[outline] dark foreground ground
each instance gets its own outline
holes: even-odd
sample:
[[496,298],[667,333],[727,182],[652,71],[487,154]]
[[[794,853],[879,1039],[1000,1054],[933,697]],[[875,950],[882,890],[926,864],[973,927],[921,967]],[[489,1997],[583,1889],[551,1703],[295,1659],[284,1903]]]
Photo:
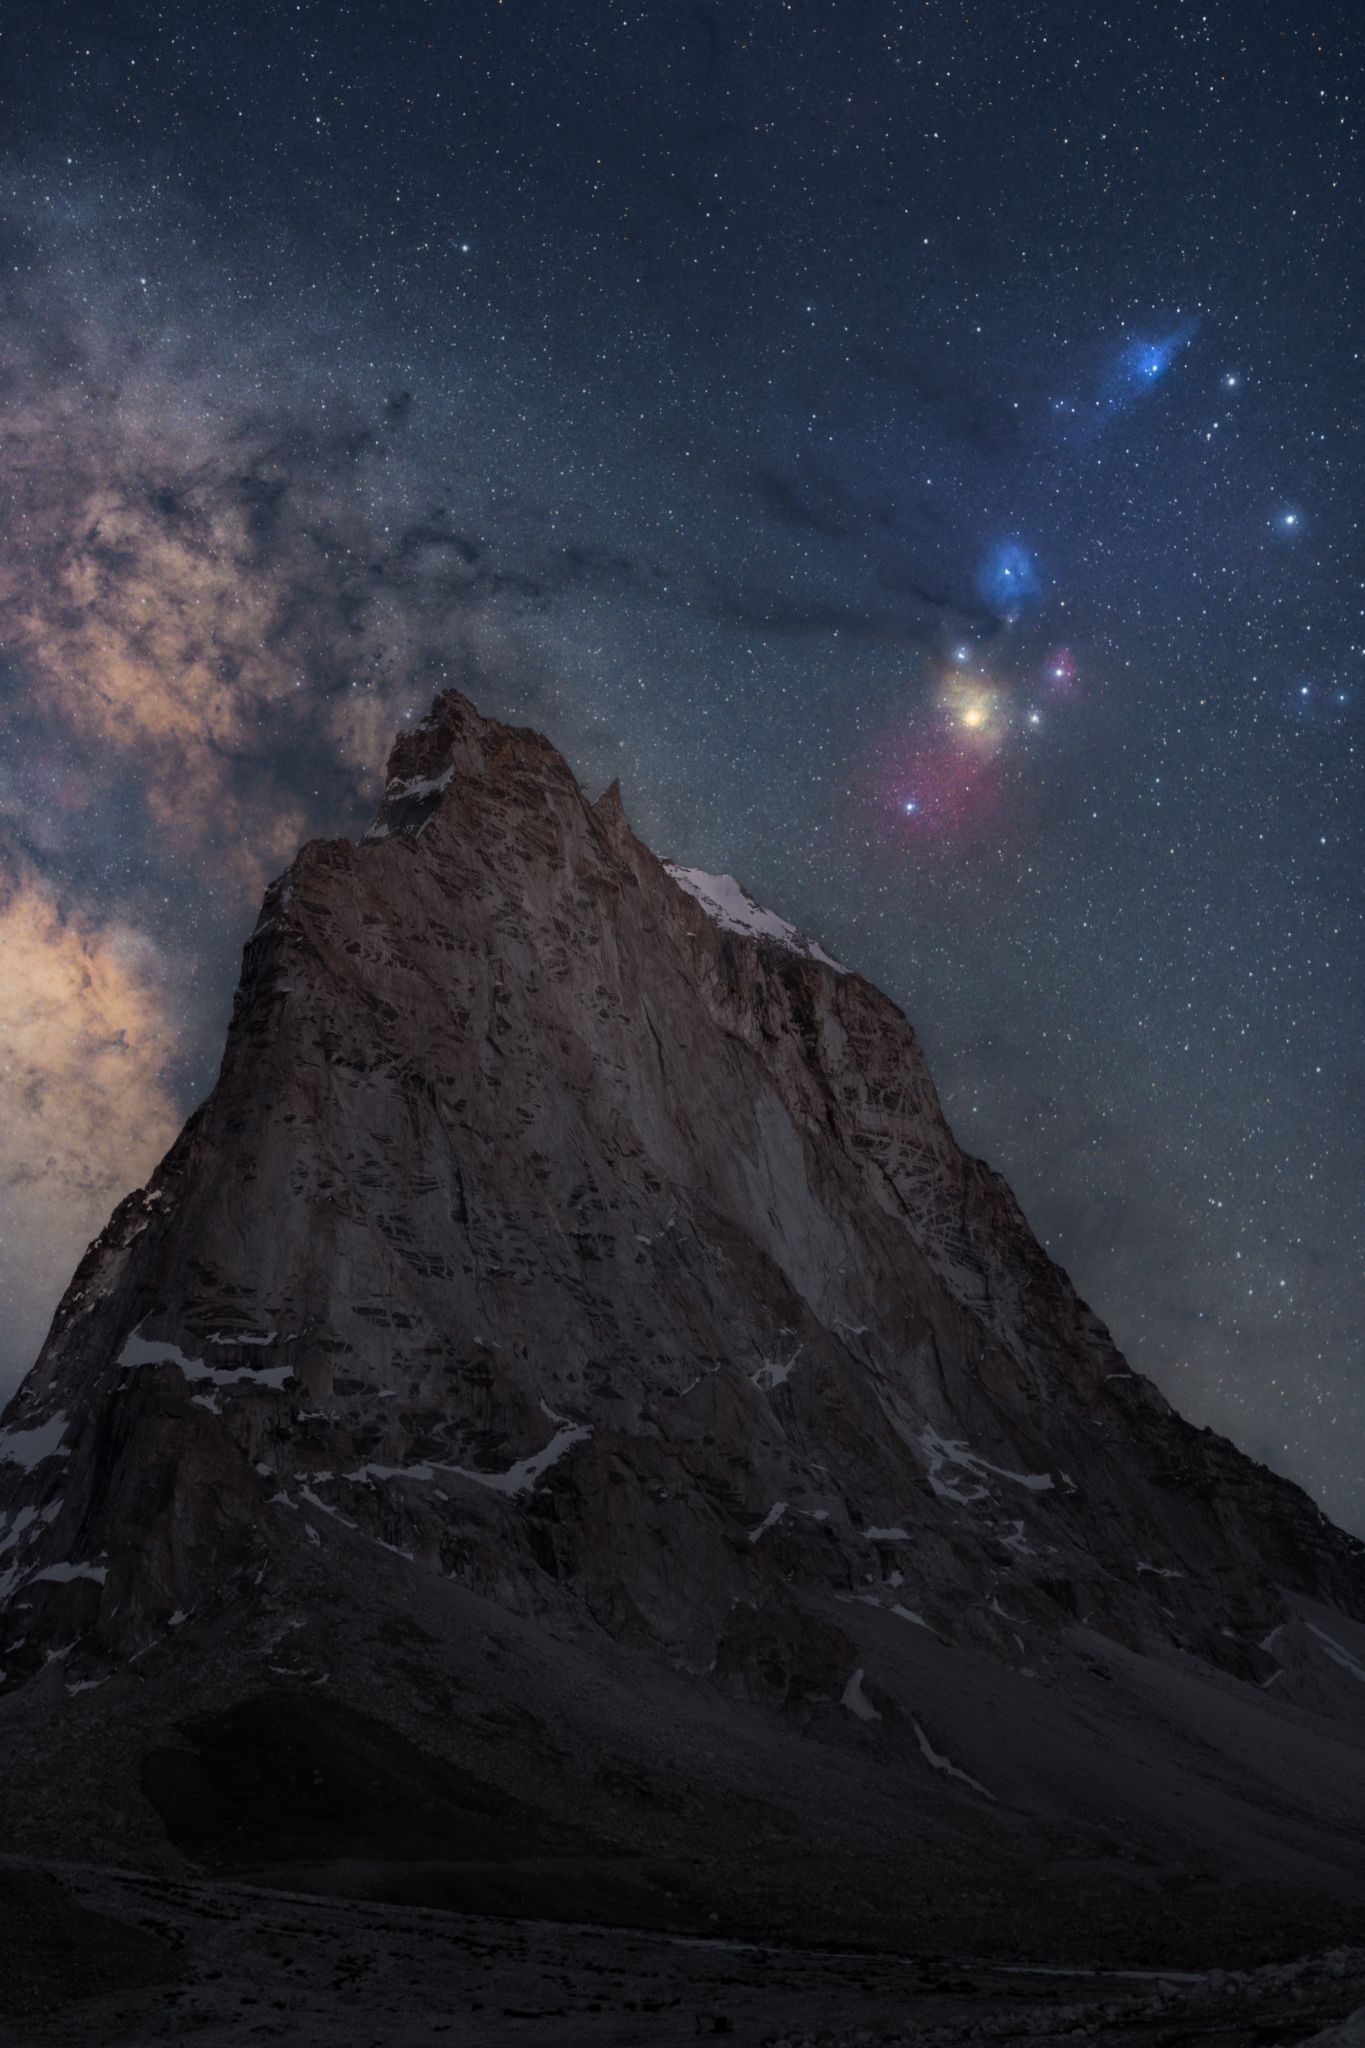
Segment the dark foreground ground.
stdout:
[[0,2028],[4,2048],[141,2048],[141,2044],[289,2042],[292,2048],[588,2048],[665,2047],[715,2037],[745,2044],[855,2044],[992,2042],[1217,2043],[1219,2048],[1284,2048],[1323,2035],[1336,2048],[1365,2039],[1347,2017],[1365,2006],[1365,1946],[1241,1971],[1170,1974],[1026,1970],[918,1955],[859,1954],[466,1915],[13,1859],[0,1863],[3,1994]]

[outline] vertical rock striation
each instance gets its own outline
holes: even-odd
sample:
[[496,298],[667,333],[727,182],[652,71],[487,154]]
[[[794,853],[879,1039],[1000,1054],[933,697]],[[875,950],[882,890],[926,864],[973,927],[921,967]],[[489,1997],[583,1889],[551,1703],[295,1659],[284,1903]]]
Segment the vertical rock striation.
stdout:
[[[249,1700],[275,1673],[376,1711],[365,1627],[449,1596],[516,1619],[524,1644],[573,1642],[580,1659],[627,1657],[750,1713],[834,1726],[895,1751],[895,1690],[878,1694],[878,1654],[958,1658],[962,1685],[1064,1683],[1099,1643],[1145,1667],[1202,1671],[1265,1716],[1284,1698],[1349,1718],[1365,1675],[1326,1609],[1365,1621],[1365,1547],[1331,1526],[1300,1490],[1183,1421],[1123,1357],[1034,1237],[1005,1183],[954,1142],[911,1027],[889,999],[723,878],[670,867],[633,837],[616,786],[591,805],[554,747],[447,694],[394,748],[380,815],[361,843],[314,842],[269,891],[246,953],[220,1077],[145,1190],[125,1200],[79,1267],[39,1359],[0,1425],[0,1682],[17,1696],[120,1698],[136,1672],[171,1699],[211,1668],[215,1698]],[[353,1600],[360,1615],[348,1653],[291,1664],[277,1633],[292,1602],[299,1634]],[[905,1772],[946,1798],[982,1794],[905,1709]],[[434,1665],[456,1656],[436,1620]],[[464,1753],[453,1707],[444,1750]]]

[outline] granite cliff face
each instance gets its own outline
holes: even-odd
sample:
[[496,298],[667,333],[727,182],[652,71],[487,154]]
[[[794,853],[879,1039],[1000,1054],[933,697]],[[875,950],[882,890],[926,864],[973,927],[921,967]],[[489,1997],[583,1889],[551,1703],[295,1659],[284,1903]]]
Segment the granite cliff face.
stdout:
[[[830,1859],[872,1860],[880,1823],[852,1815],[912,1808],[932,1881],[975,1829],[999,1856],[1030,1814],[1070,1840],[1124,1803],[1186,1805],[1190,1754],[1218,1754],[1219,1799],[1279,1802],[1304,1896],[1362,1873],[1322,1816],[1360,1798],[1365,1546],[1331,1526],[1303,1493],[1171,1412],[1039,1247],[1004,1182],[954,1143],[911,1028],[887,997],[721,879],[666,865],[632,836],[616,787],[590,805],[555,748],[448,695],[395,747],[380,816],[362,843],[312,843],[268,894],[245,959],[220,1079],[146,1189],[123,1203],[76,1273],[39,1360],[0,1425],[0,1727],[15,1732],[8,1819],[24,1839],[69,1838],[75,1784],[127,1841],[169,1837],[201,1861],[317,1868],[361,1843],[383,1866],[466,1867],[478,1800],[515,1798],[473,1861],[583,1840],[585,1785],[608,1862],[711,1829],[712,1894],[756,1912],[724,1827],[760,1776],[788,1857],[817,1811]],[[308,1759],[335,1796],[272,1830],[259,1783]],[[1220,1811],[1184,1827],[1211,1869],[1240,1829]],[[389,1841],[356,1787],[380,1782],[417,1831]],[[661,1830],[656,1773],[692,1753],[684,1805]],[[1150,1780],[1139,1797],[1104,1777],[1116,1728]],[[1248,1795],[1232,1726],[1254,1729],[1262,1788]]]

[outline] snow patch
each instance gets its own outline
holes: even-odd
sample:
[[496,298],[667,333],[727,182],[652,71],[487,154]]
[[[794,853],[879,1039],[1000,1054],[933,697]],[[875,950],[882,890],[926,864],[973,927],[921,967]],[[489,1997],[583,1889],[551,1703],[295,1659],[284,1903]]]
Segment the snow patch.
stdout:
[[346,1482],[368,1485],[377,1480],[397,1479],[429,1483],[446,1476],[469,1479],[494,1491],[515,1495],[531,1490],[545,1472],[578,1442],[592,1435],[591,1426],[573,1423],[551,1409],[543,1400],[540,1405],[547,1418],[561,1425],[547,1446],[503,1472],[489,1472],[449,1465],[421,1463],[399,1467],[371,1462],[340,1475]]
[[933,1768],[962,1782],[994,1802],[994,1796],[977,1780],[957,1767],[945,1756],[935,1751],[917,1720],[911,1720],[921,1755]]
[[452,762],[443,772],[436,776],[421,778],[393,778],[386,787],[385,801],[418,799],[444,791],[453,780],[455,769]]
[[897,1527],[882,1528],[878,1527],[868,1527],[864,1533],[868,1541],[876,1543],[906,1541],[910,1540],[908,1534],[903,1528]]
[[591,1436],[591,1425],[571,1423],[559,1429],[547,1446],[499,1474],[458,1467],[439,1467],[441,1472],[470,1480],[490,1490],[508,1495],[518,1495],[532,1490],[547,1470],[561,1459],[577,1443]]
[[798,1345],[789,1359],[784,1362],[764,1360],[756,1371],[749,1375],[753,1385],[761,1391],[770,1392],[787,1381],[804,1347]]
[[750,1544],[756,1543],[765,1533],[779,1522],[787,1510],[787,1502],[778,1502],[771,1507],[760,1524],[748,1533]]
[[[318,1496],[314,1489],[305,1483],[299,1483],[300,1500],[328,1515],[343,1526],[380,1548],[409,1562],[414,1562],[414,1554],[368,1533]],[[333,1475],[329,1472],[315,1472],[312,1476],[319,1484],[330,1480]],[[295,1505],[283,1496],[277,1496],[271,1504]]]
[[841,1697],[841,1704],[858,1718],[866,1722],[880,1721],[881,1716],[863,1691],[862,1682],[864,1674],[863,1667],[858,1667],[852,1674]]
[[38,1520],[37,1511],[30,1505],[17,1510],[11,1522],[7,1517],[4,1526],[0,1530],[0,1555],[5,1554],[16,1546],[27,1529]]
[[698,901],[714,923],[724,930],[774,941],[790,950],[820,961],[841,975],[849,972],[820,947],[775,913],[760,906],[731,875],[714,875],[665,860],[662,865],[675,883]]
[[[439,795],[451,784],[456,768],[452,762],[441,774],[432,777],[393,778],[386,787],[382,808],[397,804],[406,804]],[[388,838],[394,829],[401,831],[406,829],[403,825],[393,826],[381,814],[363,835],[364,842],[376,842]],[[430,821],[429,814],[417,828],[418,835]]]
[[951,1466],[969,1474],[980,1482],[987,1473],[1037,1492],[1051,1490],[1054,1484],[1050,1474],[1021,1473],[996,1466],[973,1452],[965,1441],[947,1439],[930,1426],[921,1432],[920,1443],[928,1465],[929,1484],[935,1495],[959,1505],[970,1505],[986,1497],[989,1487],[979,1482],[973,1491],[965,1491],[956,1482],[943,1476],[945,1466]]
[[705,1378],[714,1376],[720,1369],[718,1365],[705,1368],[699,1373],[686,1386],[679,1390],[676,1398],[682,1398],[694,1390]]
[[395,1478],[430,1482],[435,1476],[435,1471],[431,1466],[424,1464],[401,1467],[372,1463],[367,1463],[356,1469],[342,1474],[342,1479],[350,1483],[369,1484],[376,1480]]
[[1318,1639],[1330,1659],[1359,1681],[1365,1684],[1365,1668],[1354,1656],[1332,1637],[1312,1623],[1307,1623],[1310,1633]]
[[[287,1364],[258,1371],[252,1367],[222,1368],[208,1366],[200,1358],[189,1356],[168,1340],[150,1340],[142,1338],[140,1324],[125,1340],[116,1363],[119,1370],[131,1370],[146,1364],[166,1363],[176,1366],[187,1380],[221,1386],[248,1383],[256,1387],[281,1390],[293,1373]],[[210,1343],[273,1342],[273,1331],[268,1339],[215,1336],[206,1340]]]
[[[357,1525],[320,1497],[310,1485],[301,1481],[298,1486],[300,1499],[308,1505],[322,1512],[358,1534],[362,1534]],[[282,1493],[272,1497],[270,1504],[294,1507],[295,1503]],[[331,1478],[330,1474],[317,1473],[312,1476],[320,1481]]]
[[65,1583],[80,1580],[90,1580],[103,1586],[107,1578],[107,1568],[84,1562],[72,1563],[53,1564],[34,1573],[27,1583],[31,1584],[46,1581]]
[[26,1429],[13,1428],[0,1432],[0,1463],[13,1463],[31,1472],[45,1459],[54,1456],[69,1456],[69,1451],[61,1442],[68,1425],[67,1415],[60,1411],[45,1422]]

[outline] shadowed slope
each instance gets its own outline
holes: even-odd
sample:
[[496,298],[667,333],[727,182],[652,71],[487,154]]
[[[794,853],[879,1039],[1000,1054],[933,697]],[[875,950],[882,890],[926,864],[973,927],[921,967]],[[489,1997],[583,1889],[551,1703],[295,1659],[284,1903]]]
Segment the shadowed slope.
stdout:
[[[311,844],[269,893],[246,960],[220,1079],[145,1192],[126,1202],[83,1262],[0,1438],[4,1672],[18,1757],[7,1801],[34,1841],[68,1841],[83,1799],[97,1798],[139,1842],[158,1833],[219,1864],[318,1863],[410,1868],[467,1899],[473,1871],[501,1897],[631,1900],[641,1916],[775,1912],[886,1930],[911,1898],[969,1901],[987,1868],[1056,1868],[1065,1894],[1076,1853],[1101,1857],[1120,1925],[1134,1900],[1160,1925],[1159,1871],[1230,1893],[1273,1837],[1281,1903],[1359,1886],[1365,1547],[1331,1527],[1302,1492],[1171,1413],[1043,1253],[1001,1180],[957,1148],[901,1012],[722,879],[673,874],[631,835],[616,789],[589,806],[554,748],[447,695],[395,749],[383,808],[366,842]],[[272,1812],[272,1759],[308,1754],[335,1793]],[[393,1729],[387,1835],[362,1785]]]

